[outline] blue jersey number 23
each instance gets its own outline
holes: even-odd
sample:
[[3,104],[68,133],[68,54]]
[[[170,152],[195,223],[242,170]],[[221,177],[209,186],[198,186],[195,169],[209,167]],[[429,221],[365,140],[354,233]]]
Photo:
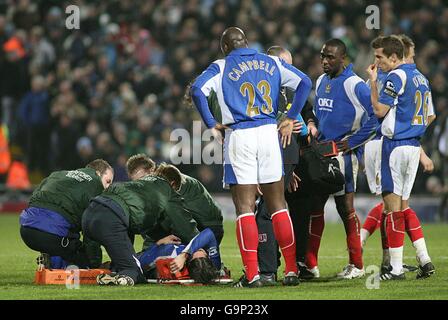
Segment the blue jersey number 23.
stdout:
[[253,117],[259,115],[260,111],[265,114],[270,114],[273,110],[272,104],[272,100],[270,96],[271,88],[269,83],[265,80],[261,80],[257,85],[257,89],[262,93],[262,97],[264,102],[261,107],[255,105],[255,89],[251,82],[244,82],[240,87],[240,92],[244,97],[248,97],[248,101],[246,109],[246,113],[249,117]]

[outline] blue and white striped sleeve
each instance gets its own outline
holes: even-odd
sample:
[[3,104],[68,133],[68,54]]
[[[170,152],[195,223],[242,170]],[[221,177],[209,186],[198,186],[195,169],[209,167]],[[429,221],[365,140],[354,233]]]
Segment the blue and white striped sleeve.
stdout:
[[393,71],[389,73],[386,79],[382,90],[379,96],[379,102],[390,107],[395,107],[395,103],[398,96],[402,93],[406,75],[402,70],[396,70],[398,71]]
[[202,118],[207,127],[210,128],[214,128],[217,122],[214,118],[210,110],[208,103],[207,98],[212,90],[217,92],[218,88],[218,84],[220,71],[218,64],[212,63],[195,81],[191,87],[191,91],[192,99]]
[[283,59],[274,58],[276,61],[279,68],[281,79],[281,87],[286,87],[296,92],[290,109],[287,114],[288,118],[292,119],[296,119],[297,115],[300,113],[303,108],[312,88],[312,83],[310,78],[304,73],[298,69],[282,60]]
[[367,119],[361,126],[357,132],[352,135],[348,138],[348,144],[350,149],[354,149],[361,145],[365,143],[373,137],[376,131],[378,125],[378,121],[374,114],[370,96],[370,91],[366,83],[360,80],[354,87],[354,95],[359,103],[361,107],[364,111],[364,118]]
[[208,251],[209,257],[215,266],[218,270],[221,266],[221,260],[219,252],[219,248],[215,237],[213,233],[210,228],[206,228],[195,236],[185,248],[182,252],[188,253],[190,255],[202,248]]

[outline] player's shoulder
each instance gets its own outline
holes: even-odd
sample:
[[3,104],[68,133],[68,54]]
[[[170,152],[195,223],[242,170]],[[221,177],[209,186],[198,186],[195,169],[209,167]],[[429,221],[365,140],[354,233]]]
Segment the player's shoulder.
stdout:
[[263,57],[266,60],[271,60],[271,62],[276,64],[279,67],[285,67],[288,69],[292,67],[292,66],[287,63],[282,59],[276,56],[264,54],[265,53],[260,53],[258,54],[263,55],[259,57]]
[[429,84],[429,80],[416,66],[413,70],[413,74],[418,76],[420,78],[425,80],[427,84]]
[[224,59],[218,59],[214,61],[208,66],[207,71],[211,72],[210,71],[218,73],[223,71],[224,69],[225,63],[226,65],[226,60]]
[[390,81],[401,81],[402,85],[406,84],[407,78],[408,80],[408,75],[407,71],[401,68],[397,68],[395,69],[390,71],[387,75],[385,80]]
[[343,83],[344,88],[346,92],[349,91],[354,91],[357,89],[364,89],[364,86],[367,90],[368,88],[368,86],[364,80],[356,74],[354,73],[353,73],[346,77],[346,78]]
[[211,65],[216,65],[220,67],[220,68],[225,65],[226,60],[224,59],[218,59],[214,61],[213,61]]
[[324,73],[318,77],[316,81],[316,90],[317,90],[322,82],[325,78],[324,78],[326,74]]

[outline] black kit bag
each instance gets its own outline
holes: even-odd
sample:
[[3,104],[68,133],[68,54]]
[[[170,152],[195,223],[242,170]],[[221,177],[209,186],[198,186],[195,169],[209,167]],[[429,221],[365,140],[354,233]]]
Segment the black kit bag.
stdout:
[[299,177],[303,180],[307,181],[307,185],[311,192],[319,194],[332,194],[341,191],[343,188],[345,183],[345,179],[340,169],[338,160],[334,157],[337,153],[337,149],[334,142],[328,143],[317,143],[314,137],[310,136],[310,143],[306,146],[303,147],[300,153],[299,168]]

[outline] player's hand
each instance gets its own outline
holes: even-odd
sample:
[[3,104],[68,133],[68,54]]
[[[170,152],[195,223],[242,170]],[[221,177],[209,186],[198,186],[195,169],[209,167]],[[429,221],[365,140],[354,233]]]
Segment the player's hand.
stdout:
[[257,195],[259,196],[263,196],[263,192],[262,192],[259,184],[257,184]]
[[434,164],[432,160],[423,152],[421,152],[420,159],[420,163],[421,163],[423,167],[423,171],[428,173],[432,173],[434,169]]
[[157,245],[168,244],[181,244],[181,239],[174,235],[170,235],[161,239],[156,242]]
[[281,138],[281,143],[284,149],[285,148],[291,143],[292,132],[293,133],[294,120],[289,118],[285,118],[278,126],[278,131],[280,132]]
[[338,148],[338,152],[343,152],[343,153],[348,151],[349,149],[348,141],[346,140],[341,140],[343,141],[336,142],[337,148]]
[[293,129],[292,133],[300,133],[302,129],[303,125],[303,123],[297,120],[294,120],[293,123]]
[[315,121],[310,121],[307,126],[309,132],[313,137],[317,138],[318,134],[318,130],[314,122]]
[[371,82],[376,82],[377,78],[377,68],[378,68],[376,64],[370,64],[366,70],[367,73]]
[[294,171],[292,177],[288,186],[288,192],[290,193],[294,192],[298,189],[300,181],[302,180],[300,178]]
[[212,134],[215,139],[222,145],[224,140],[224,133],[225,129],[228,129],[228,127],[222,124],[218,123],[217,123],[214,128],[211,128]]
[[169,265],[171,273],[173,273],[173,274],[182,270],[185,264],[187,258],[187,254],[186,253],[182,253],[172,260]]

